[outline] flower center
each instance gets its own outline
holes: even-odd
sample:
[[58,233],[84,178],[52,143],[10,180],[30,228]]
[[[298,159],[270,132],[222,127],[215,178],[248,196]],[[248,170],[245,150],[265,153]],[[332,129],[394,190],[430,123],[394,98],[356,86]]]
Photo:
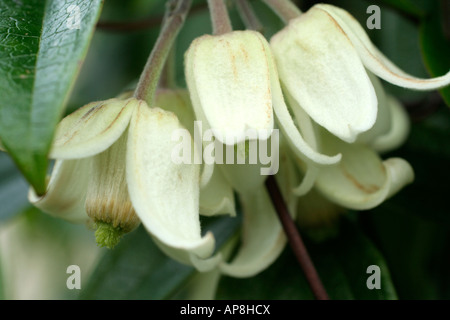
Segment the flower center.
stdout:
[[99,221],[95,223],[96,228],[95,235],[97,244],[101,247],[106,247],[109,249],[111,249],[117,245],[121,238],[127,231],[120,227],[116,227],[111,224],[106,222]]

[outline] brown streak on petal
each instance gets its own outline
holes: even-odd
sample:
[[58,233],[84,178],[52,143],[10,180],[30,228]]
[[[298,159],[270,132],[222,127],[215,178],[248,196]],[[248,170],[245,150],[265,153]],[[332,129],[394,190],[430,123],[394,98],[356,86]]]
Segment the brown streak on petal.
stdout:
[[232,66],[233,74],[236,80],[238,79],[238,72],[236,64],[236,57],[234,53],[232,51],[230,47],[230,45],[228,41],[225,41],[227,48],[231,57],[231,62]]
[[[259,37],[258,39],[261,45],[262,49],[265,53],[266,58],[265,63],[266,61],[267,79],[269,85],[266,92],[266,96],[265,97],[267,102],[266,105],[265,111],[267,118],[268,123],[273,116],[273,111],[272,107],[273,101],[271,86],[271,82],[270,75],[271,77],[269,63],[267,60],[268,55],[270,58],[270,52],[266,52],[266,48]],[[273,61],[274,66],[275,65],[275,61]]]
[[[96,104],[96,105],[89,109],[72,127],[74,127],[78,124],[84,120],[88,121],[104,106],[101,104]],[[78,134],[81,129],[82,128],[78,128],[78,129],[72,132],[71,133],[70,137],[66,138],[68,137],[65,135],[66,139],[62,145],[66,145],[69,142]],[[63,139],[58,139],[61,140]]]
[[318,8],[320,10],[326,14],[331,21],[337,28],[339,32],[343,34],[353,47],[354,47],[353,43],[352,42],[349,37],[348,37],[346,33],[335,19],[326,11],[322,9]]
[[115,122],[116,122],[118,118],[119,119],[122,113],[126,108],[127,106],[130,102],[129,100],[122,108],[118,114],[113,121],[109,124],[107,128],[106,128],[100,133],[98,134],[101,134],[105,132],[110,128],[112,127]]
[[242,53],[245,61],[247,64],[249,61],[249,59],[248,52],[245,47],[241,44],[240,47]]
[[364,185],[357,180],[354,176],[349,173],[343,165],[341,162],[342,173],[343,172],[345,177],[349,180],[359,189],[364,192],[368,194],[371,194],[376,192],[380,190],[380,187],[376,185]]

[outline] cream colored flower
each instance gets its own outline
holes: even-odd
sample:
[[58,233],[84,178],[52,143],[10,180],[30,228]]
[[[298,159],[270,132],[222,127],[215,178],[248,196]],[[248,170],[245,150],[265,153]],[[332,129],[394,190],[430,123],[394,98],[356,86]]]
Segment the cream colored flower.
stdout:
[[440,77],[429,79],[420,79],[412,76],[399,69],[374,46],[360,24],[345,10],[326,4],[318,4],[305,13],[290,21],[288,26],[272,37],[271,44],[281,81],[286,91],[296,102],[314,121],[339,138],[347,142],[354,142],[360,134],[369,130],[374,125],[377,115],[378,103],[374,88],[367,73],[366,69],[383,79],[396,85],[416,90],[433,90],[450,84],[450,73]]
[[[47,191],[43,196],[37,196],[31,189],[29,197],[32,204],[53,215],[74,221],[82,221],[91,220],[103,229],[99,235],[102,243],[116,242],[115,237],[134,228],[141,222],[160,245],[180,253],[199,264],[213,253],[215,243],[213,235],[209,232],[202,237],[199,216],[200,188],[199,190],[200,165],[190,164],[175,164],[171,159],[171,152],[176,142],[171,139],[173,131],[183,128],[175,114],[159,108],[151,108],[143,101],[130,98],[125,100],[113,99],[88,104],[62,120],[58,127],[51,155],[56,161],[48,186]],[[217,210],[214,203],[209,205],[210,210]]]
[[[342,159],[338,164],[322,167],[317,171],[313,181],[316,190],[329,201],[341,207],[357,210],[365,210],[374,208],[399,191],[405,186],[413,181],[414,177],[413,169],[406,160],[399,158],[391,158],[383,161],[379,154],[395,149],[405,141],[409,132],[409,121],[408,116],[396,99],[386,94],[378,78],[369,73],[370,80],[375,90],[379,102],[377,118],[371,129],[361,134],[355,142],[351,143],[343,141],[313,122],[291,96],[289,100],[296,110],[296,113],[304,124],[309,122],[316,134],[308,137],[308,143],[324,154],[342,153]],[[296,160],[301,171],[306,172],[309,168],[301,161]]]
[[185,75],[193,106],[197,119],[202,121],[204,128],[213,130],[216,139],[226,145],[233,145],[243,143],[246,139],[246,133],[248,129],[260,132],[258,139],[263,140],[269,138],[274,128],[274,115],[280,128],[298,156],[308,162],[326,165],[340,161],[340,155],[326,156],[317,152],[306,143],[301,132],[296,127],[284,101],[274,60],[268,43],[262,35],[254,31],[235,31],[220,35],[205,35],[194,40],[185,55]]

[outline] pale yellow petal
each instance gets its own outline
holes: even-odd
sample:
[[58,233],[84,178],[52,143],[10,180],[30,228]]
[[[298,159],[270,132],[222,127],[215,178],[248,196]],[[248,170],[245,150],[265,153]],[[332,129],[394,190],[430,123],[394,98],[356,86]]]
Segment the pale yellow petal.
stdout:
[[377,100],[374,89],[357,52],[349,39],[332,17],[324,11],[313,8],[299,17],[290,21],[289,25],[272,37],[271,44],[281,81],[288,92],[311,117],[316,122],[341,139],[348,142],[353,142],[359,134],[370,129],[375,122],[377,110]]
[[56,130],[54,141],[50,155],[51,158],[60,159],[74,159],[87,157],[101,152],[105,150],[117,140],[127,128],[133,111],[139,103],[146,103],[132,98],[127,100],[112,99],[104,101],[90,103],[64,118],[59,124]]
[[137,214],[148,231],[161,242],[172,248],[185,250],[202,258],[208,258],[214,250],[214,238],[210,233],[202,238],[199,217],[199,191],[200,165],[193,164],[175,163],[172,158],[172,151],[176,144],[172,139],[172,131],[182,129],[177,117],[172,113],[156,108],[151,109],[141,104],[135,110],[130,124],[127,155],[127,181],[131,200]]
[[424,79],[413,76],[400,69],[382,53],[374,45],[363,28],[356,19],[343,9],[327,4],[320,4],[315,6],[316,9],[326,12],[345,33],[353,44],[365,66],[375,74],[381,78],[393,84],[403,87],[418,90],[434,90],[446,86],[450,84],[450,71],[439,77]]

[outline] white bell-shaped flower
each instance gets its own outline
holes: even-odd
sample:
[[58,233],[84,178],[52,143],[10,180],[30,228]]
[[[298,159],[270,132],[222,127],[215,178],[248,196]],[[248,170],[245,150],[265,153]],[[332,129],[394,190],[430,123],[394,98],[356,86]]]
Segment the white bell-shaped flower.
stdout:
[[92,220],[99,228],[97,238],[103,245],[113,246],[124,232],[130,231],[141,222],[153,237],[169,248],[183,252],[197,262],[212,255],[215,241],[212,233],[208,232],[202,238],[199,215],[199,195],[200,165],[193,164],[175,163],[170,157],[176,142],[172,138],[172,133],[183,128],[175,114],[159,108],[149,108],[146,102],[132,98],[124,100],[114,99],[91,103],[64,118],[58,126],[52,150],[50,156],[57,160],[50,179],[46,194],[39,196],[30,190],[29,198],[32,204],[46,212],[73,221],[83,221]]
[[347,11],[331,5],[319,4],[297,18],[291,20],[285,28],[272,37],[271,44],[281,81],[285,89],[301,107],[317,123],[339,138],[350,143],[355,141],[358,135],[369,130],[374,124],[377,117],[377,107],[378,103],[374,88],[366,71],[369,70],[379,77],[398,86],[418,90],[431,90],[446,86],[450,83],[450,72],[443,76],[430,79],[420,79],[412,76],[399,69],[375,47],[360,24]]

